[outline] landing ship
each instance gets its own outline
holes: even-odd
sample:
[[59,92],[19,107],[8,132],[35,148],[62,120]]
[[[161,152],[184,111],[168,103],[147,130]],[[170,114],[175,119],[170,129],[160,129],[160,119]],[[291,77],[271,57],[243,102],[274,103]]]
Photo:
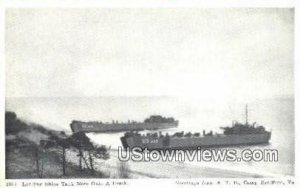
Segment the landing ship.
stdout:
[[264,144],[268,143],[271,137],[271,132],[266,131],[264,127],[256,124],[257,123],[249,124],[248,121],[248,111],[246,105],[246,121],[244,124],[236,121],[232,122],[232,126],[225,127],[221,127],[223,130],[223,134],[213,134],[212,131],[206,133],[204,130],[202,134],[198,133],[190,133],[178,132],[172,135],[167,134],[163,135],[161,132],[157,133],[143,135],[137,132],[127,132],[121,139],[122,144],[124,148],[133,148],[135,147],[146,148],[150,150],[157,150],[180,149],[195,149],[199,148],[220,147],[246,145],[255,145]]

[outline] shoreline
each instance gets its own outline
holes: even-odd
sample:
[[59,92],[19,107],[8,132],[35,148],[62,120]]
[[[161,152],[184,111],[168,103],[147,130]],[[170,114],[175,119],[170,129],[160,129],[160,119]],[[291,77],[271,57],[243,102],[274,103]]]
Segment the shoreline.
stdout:
[[[209,163],[198,165],[186,162],[187,163],[171,162],[133,162],[135,161],[123,162],[119,161],[117,150],[113,148],[109,149],[109,157],[107,160],[94,158],[95,174],[90,174],[88,170],[83,171],[79,171],[78,160],[79,162],[78,152],[71,149],[66,149],[66,160],[68,173],[67,177],[60,174],[62,170],[61,158],[62,158],[61,147],[57,146],[55,147],[41,152],[41,155],[46,156],[44,167],[47,168],[44,178],[217,178],[245,178],[270,177],[289,176],[284,174],[278,174],[266,173],[262,171],[257,172],[250,169],[246,172],[236,167],[242,167],[240,166],[234,166],[230,167],[222,166],[216,166],[216,164]],[[26,126],[20,131],[13,134],[6,134],[6,145],[12,144],[7,148],[6,155],[6,178],[18,179],[19,178],[39,178],[35,173],[33,169],[34,165],[34,152],[31,150],[20,151],[21,145],[26,144],[30,146],[39,146],[41,140],[49,140],[51,135],[62,136],[67,137],[71,135],[63,133],[60,131],[55,131],[36,124],[25,123],[21,120],[15,117],[15,122],[20,126]],[[26,155],[26,153],[30,153],[30,155]]]

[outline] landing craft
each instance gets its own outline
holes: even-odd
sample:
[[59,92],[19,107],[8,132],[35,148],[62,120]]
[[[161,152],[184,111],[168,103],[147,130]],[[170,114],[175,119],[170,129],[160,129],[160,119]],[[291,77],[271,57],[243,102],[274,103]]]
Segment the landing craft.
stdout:
[[136,132],[127,132],[121,139],[122,144],[124,148],[132,148],[137,147],[146,148],[152,150],[184,149],[196,149],[199,147],[205,148],[210,147],[223,147],[228,146],[249,145],[253,145],[264,144],[268,143],[271,137],[271,132],[265,130],[264,126],[257,126],[256,123],[250,124],[248,122],[248,110],[246,105],[246,121],[244,124],[237,122],[233,122],[231,127],[221,127],[223,130],[223,134],[213,134],[212,131],[206,134],[204,130],[202,135],[199,133],[186,133],[182,132],[176,133],[172,135],[163,135],[160,133],[156,133],[152,134],[142,135]]
[[75,121],[74,119],[70,125],[72,131],[75,132],[117,132],[128,131],[149,130],[164,129],[178,127],[178,120],[176,120],[172,117],[168,117],[168,118],[160,116],[161,115],[153,115],[148,118],[143,121],[145,122],[140,122],[132,121],[128,120],[128,122],[120,122],[113,120],[113,122],[111,123],[95,122],[89,122]]

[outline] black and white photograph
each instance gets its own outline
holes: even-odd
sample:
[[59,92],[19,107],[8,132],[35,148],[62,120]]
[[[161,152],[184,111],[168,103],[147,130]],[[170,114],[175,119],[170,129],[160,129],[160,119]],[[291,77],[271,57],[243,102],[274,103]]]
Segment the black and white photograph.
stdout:
[[291,7],[246,7],[200,8],[194,7],[136,8],[6,8],[5,13],[5,180],[30,179],[147,179],[248,178],[252,179],[269,178],[293,178],[295,174],[295,106],[294,70],[295,9]]

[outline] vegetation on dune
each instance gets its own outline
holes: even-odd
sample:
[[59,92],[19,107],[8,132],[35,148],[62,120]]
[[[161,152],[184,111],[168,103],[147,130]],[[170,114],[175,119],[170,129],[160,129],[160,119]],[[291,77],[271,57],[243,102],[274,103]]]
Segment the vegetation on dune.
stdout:
[[19,132],[28,128],[28,125],[22,121],[18,119],[16,113],[14,112],[6,112],[5,115],[5,129],[6,135],[9,134],[15,134]]
[[[49,173],[54,167],[53,163],[60,164],[62,171],[62,176],[66,176],[68,175],[73,176],[75,171],[76,176],[86,177],[87,173],[94,177],[103,177],[102,173],[95,170],[94,165],[95,158],[106,159],[109,157],[107,148],[104,146],[98,146],[92,143],[88,137],[83,133],[79,132],[68,136],[62,131],[49,130],[42,126],[34,124],[28,124],[18,118],[15,112],[5,112],[6,142],[6,156],[7,170],[6,168],[7,178],[26,178],[29,174],[27,172],[29,169],[28,164],[22,164],[22,160],[28,160],[32,162],[28,162],[34,164],[35,172],[36,176],[32,178],[51,178]],[[75,168],[75,164],[71,164],[67,160],[68,150],[74,150],[78,152],[79,163],[77,169]],[[24,177],[16,177],[16,174],[23,174]],[[18,171],[22,168],[24,173],[20,172],[16,173],[13,171]],[[8,169],[12,166],[19,166],[19,168],[14,168]],[[49,162],[53,164],[46,167]]]

